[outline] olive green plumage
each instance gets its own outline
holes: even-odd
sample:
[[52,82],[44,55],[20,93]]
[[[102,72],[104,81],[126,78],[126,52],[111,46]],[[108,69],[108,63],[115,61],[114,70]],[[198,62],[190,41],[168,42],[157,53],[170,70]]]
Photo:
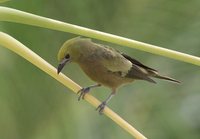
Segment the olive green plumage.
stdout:
[[[129,83],[135,80],[145,80],[153,83],[157,83],[151,78],[158,78],[163,79],[174,82],[179,83],[179,81],[166,76],[162,76],[158,74],[157,70],[151,68],[144,65],[138,61],[125,54],[121,53],[113,48],[92,42],[90,39],[84,38],[76,37],[65,42],[58,52],[58,60],[60,63],[58,67],[58,74],[67,62],[73,62],[77,63],[88,76],[94,81],[98,83],[98,86],[103,85],[108,87],[112,89],[112,92],[108,99],[105,101],[98,107],[100,112],[102,112],[107,102],[115,93],[117,88],[125,83]],[[90,88],[81,89],[82,99],[87,92],[88,92]]]

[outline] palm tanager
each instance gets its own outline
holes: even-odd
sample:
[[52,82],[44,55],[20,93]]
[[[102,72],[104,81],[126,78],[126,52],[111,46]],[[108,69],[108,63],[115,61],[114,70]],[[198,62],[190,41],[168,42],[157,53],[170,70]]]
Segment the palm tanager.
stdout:
[[157,78],[166,80],[177,83],[181,82],[170,77],[159,75],[158,71],[143,64],[137,60],[110,47],[95,43],[90,40],[92,39],[77,37],[72,39],[68,40],[63,44],[58,53],[58,58],[59,64],[57,70],[58,75],[66,64],[66,63],[73,62],[77,63],[82,69],[93,81],[97,82],[98,84],[83,88],[77,92],[81,94],[77,100],[84,99],[85,94],[89,92],[91,88],[99,87],[99,86],[103,85],[110,88],[112,91],[108,98],[100,104],[97,109],[101,115],[108,101],[116,94],[117,88],[124,84],[132,82],[135,80],[144,80],[153,83],[157,83],[151,78]]

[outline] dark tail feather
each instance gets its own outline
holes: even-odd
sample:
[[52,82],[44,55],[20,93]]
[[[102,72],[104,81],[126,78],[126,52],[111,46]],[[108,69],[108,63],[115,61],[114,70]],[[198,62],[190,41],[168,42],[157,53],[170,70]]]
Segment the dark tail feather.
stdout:
[[157,83],[152,79],[148,77],[146,77],[142,79],[155,84]]
[[180,84],[181,82],[177,80],[166,76],[162,76],[158,74],[155,75],[151,77],[153,77],[166,80],[176,83]]

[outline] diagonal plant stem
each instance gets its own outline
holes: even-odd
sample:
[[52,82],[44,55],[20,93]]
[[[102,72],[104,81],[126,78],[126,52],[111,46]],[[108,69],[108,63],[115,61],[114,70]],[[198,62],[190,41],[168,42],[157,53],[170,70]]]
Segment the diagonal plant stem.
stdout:
[[48,18],[43,17],[32,14],[25,12],[9,8],[3,7],[0,6],[0,21],[6,21],[19,23],[31,25],[60,31],[67,32],[80,35],[89,37],[113,43],[124,46],[126,46],[144,51],[155,54],[164,56],[170,58],[182,61],[196,65],[200,66],[200,58],[190,55],[175,51],[149,44],[129,39],[111,34],[106,33],[86,28],[75,25],[70,24]]
[[[81,88],[79,85],[74,82],[69,78],[63,74],[61,72],[58,76],[57,71],[52,65],[51,65],[35,53],[18,41],[12,37],[2,32],[0,32],[0,46],[3,46],[7,48],[16,53],[27,60],[40,69],[48,74],[61,83],[65,86],[72,90],[74,93],[78,92]],[[133,136],[137,139],[148,139],[138,131],[127,122],[124,120],[118,115],[110,109],[107,107],[105,107],[104,112],[105,116],[106,115],[116,123]],[[87,101],[95,107],[97,107],[100,103],[100,101],[96,99],[96,98],[89,94],[86,94],[84,98]]]

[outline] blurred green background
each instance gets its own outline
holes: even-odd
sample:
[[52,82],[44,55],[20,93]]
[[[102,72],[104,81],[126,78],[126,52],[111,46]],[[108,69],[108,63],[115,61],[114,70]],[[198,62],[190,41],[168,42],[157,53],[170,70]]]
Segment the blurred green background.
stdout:
[[[76,95],[52,78],[22,58],[7,49],[0,46],[0,139],[62,139],[66,138],[77,139],[131,139],[132,137],[108,118],[105,116],[100,116],[91,105],[84,101],[78,102]],[[200,56],[200,14],[199,10],[200,4],[200,0],[175,0],[171,1],[167,0],[120,0],[116,1],[112,0],[103,0],[99,1],[89,0],[69,0],[65,1],[47,0],[36,0],[32,1],[22,0],[12,0],[2,4],[3,5],[47,17],[90,28],[118,35],[190,54]],[[167,58],[128,48],[109,44],[113,47],[132,56],[146,64],[157,69],[162,73],[170,76],[182,81],[181,85],[173,84],[163,81],[157,80],[157,85],[142,81],[138,81],[132,84],[119,88],[119,93],[110,101],[109,106],[116,112],[150,139],[200,139],[200,68],[196,66]],[[9,34],[24,44],[50,63],[56,67],[58,63],[56,59],[57,53],[62,43],[66,40],[76,36],[76,35],[20,24],[4,22],[0,22],[0,30]],[[76,64],[70,64],[65,67],[64,73],[82,86],[87,86],[93,83],[80,69]],[[103,87],[94,91],[93,95],[103,101],[111,91]]]

